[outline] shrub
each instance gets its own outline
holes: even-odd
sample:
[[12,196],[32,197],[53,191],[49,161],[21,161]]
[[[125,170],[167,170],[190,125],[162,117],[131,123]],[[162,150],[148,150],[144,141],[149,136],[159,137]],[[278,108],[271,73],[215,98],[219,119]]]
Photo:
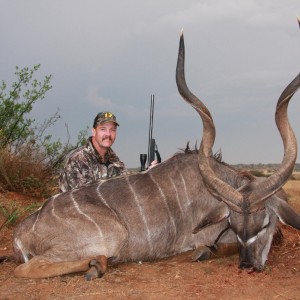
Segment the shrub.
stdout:
[[255,176],[258,177],[264,177],[265,175],[262,171],[258,170],[251,170],[250,173]]
[[36,101],[44,99],[45,95],[52,87],[50,84],[51,75],[45,76],[42,82],[32,77],[40,69],[40,65],[35,65],[32,69],[26,68],[20,69],[16,67],[16,81],[12,83],[11,88],[7,91],[7,85],[3,80],[0,89],[0,188],[9,190],[32,194],[36,196],[48,196],[55,191],[56,176],[67,153],[85,142],[87,133],[87,129],[80,132],[78,136],[78,141],[74,146],[69,143],[69,137],[67,143],[63,144],[60,140],[52,141],[52,136],[45,132],[61,117],[57,112],[42,124],[36,124],[35,120],[29,117],[29,115]]

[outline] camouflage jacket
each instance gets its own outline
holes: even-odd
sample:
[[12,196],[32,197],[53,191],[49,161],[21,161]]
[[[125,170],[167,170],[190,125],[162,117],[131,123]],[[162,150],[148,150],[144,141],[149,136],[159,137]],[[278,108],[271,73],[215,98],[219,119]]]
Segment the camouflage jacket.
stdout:
[[85,145],[76,149],[69,154],[66,158],[63,169],[60,174],[59,181],[59,187],[62,192],[69,191],[82,185],[93,182],[99,179],[106,179],[114,176],[118,176],[126,173],[124,163],[120,161],[118,157],[110,147],[105,157],[103,158],[100,156],[93,146],[91,136]]

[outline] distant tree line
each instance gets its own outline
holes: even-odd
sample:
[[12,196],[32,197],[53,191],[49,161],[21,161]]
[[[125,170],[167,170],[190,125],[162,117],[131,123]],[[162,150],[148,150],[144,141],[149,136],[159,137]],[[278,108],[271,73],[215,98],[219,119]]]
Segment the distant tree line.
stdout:
[[[281,164],[265,164],[260,163],[256,164],[237,164],[231,165],[235,168],[241,170],[266,170],[267,172],[271,173],[278,169],[280,165]],[[294,169],[295,172],[300,172],[300,163],[296,163]]]

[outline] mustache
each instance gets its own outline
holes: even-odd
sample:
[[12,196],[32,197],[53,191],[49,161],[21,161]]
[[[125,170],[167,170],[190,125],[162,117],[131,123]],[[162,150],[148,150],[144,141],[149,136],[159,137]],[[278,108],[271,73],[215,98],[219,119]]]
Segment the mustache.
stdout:
[[105,136],[102,138],[102,142],[103,141],[107,140],[112,141],[112,138],[109,136]]

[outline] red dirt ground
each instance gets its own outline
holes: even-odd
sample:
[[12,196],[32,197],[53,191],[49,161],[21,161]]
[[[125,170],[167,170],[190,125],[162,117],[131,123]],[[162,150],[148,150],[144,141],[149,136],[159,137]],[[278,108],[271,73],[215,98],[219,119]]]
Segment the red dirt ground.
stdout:
[[[300,299],[300,231],[282,225],[284,240],[282,245],[272,247],[266,269],[261,273],[249,273],[238,268],[238,255],[196,263],[191,261],[191,253],[189,252],[155,262],[130,263],[109,268],[103,278],[87,282],[82,274],[75,274],[47,279],[22,279],[14,277],[13,271],[17,264],[6,262],[0,265],[0,299],[144,299],[237,299]],[[28,207],[29,203],[37,202],[27,197],[11,193],[0,194],[0,205],[8,205],[12,202],[20,207]],[[285,187],[290,197],[290,202],[300,213],[300,181],[289,181]],[[0,232],[0,255],[7,255],[11,253],[11,244],[13,228],[3,228]],[[0,217],[0,225],[2,221]]]

